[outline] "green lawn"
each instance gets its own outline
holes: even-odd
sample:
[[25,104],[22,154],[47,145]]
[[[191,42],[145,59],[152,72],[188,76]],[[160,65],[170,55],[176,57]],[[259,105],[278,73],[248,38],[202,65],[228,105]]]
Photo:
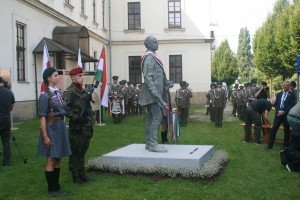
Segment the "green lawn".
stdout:
[[[222,129],[216,129],[212,123],[208,121],[208,116],[204,116],[204,107],[192,107],[190,114],[192,119],[188,127],[182,128],[182,134],[179,138],[178,144],[214,145],[216,149],[228,152],[229,160],[223,174],[215,180],[192,180],[180,178],[166,178],[138,175],[121,175],[105,173],[88,172],[94,181],[81,185],[73,184],[67,164],[67,158],[62,159],[61,187],[70,194],[64,199],[142,199],[179,199],[234,199],[268,199],[272,200],[293,199],[300,199],[300,173],[290,173],[280,164],[279,153],[282,141],[278,141],[272,150],[266,150],[266,145],[257,146],[252,143],[246,144],[242,143],[243,129],[239,126],[240,122],[236,118],[224,121]],[[47,187],[44,175],[45,158],[36,155],[39,132],[39,120],[31,120],[15,125],[19,129],[12,132],[20,149],[29,162],[24,165],[12,141],[12,158],[10,167],[0,167],[0,199],[51,199],[47,195]],[[95,126],[94,133],[89,150],[86,156],[86,161],[91,158],[96,157],[132,143],[144,143],[143,116],[128,117],[121,125],[113,125],[110,116],[104,116],[106,126]],[[226,113],[225,119],[229,117],[229,112]],[[201,120],[196,119],[195,115],[199,116]],[[282,132],[277,135],[282,136]]]

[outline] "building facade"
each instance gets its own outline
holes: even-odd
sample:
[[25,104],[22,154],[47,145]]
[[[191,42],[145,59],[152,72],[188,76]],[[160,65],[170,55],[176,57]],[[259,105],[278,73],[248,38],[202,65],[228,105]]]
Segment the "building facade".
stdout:
[[159,40],[159,47],[157,54],[163,62],[167,77],[175,83],[170,92],[174,94],[179,87],[179,82],[183,80],[187,81],[193,91],[192,104],[205,104],[205,94],[209,87],[211,74],[210,66],[211,54],[211,45],[214,41],[211,37],[209,14],[209,1],[185,0],[141,0],[137,1],[127,0],[0,0],[0,24],[3,31],[0,34],[0,54],[1,58],[0,69],[0,75],[8,78],[11,83],[17,102],[13,113],[15,118],[22,120],[36,117],[37,102],[41,80],[43,51],[42,47],[45,42],[48,48],[51,64],[60,70],[62,88],[66,87],[70,80],[67,74],[70,69],[77,66],[77,57],[78,49],[81,49],[84,69],[91,74],[86,83],[92,79],[102,48],[105,47],[107,54],[107,64],[108,80],[114,75],[118,75],[122,79],[126,79],[138,84],[143,82],[141,75],[139,63],[142,56],[146,49],[143,43],[145,38],[151,34]]

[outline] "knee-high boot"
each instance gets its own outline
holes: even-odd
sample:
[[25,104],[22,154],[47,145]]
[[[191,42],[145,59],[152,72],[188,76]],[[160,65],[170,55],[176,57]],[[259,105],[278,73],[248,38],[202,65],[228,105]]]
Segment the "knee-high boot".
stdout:
[[60,172],[60,168],[54,168],[54,174],[55,182],[55,186],[56,190],[60,190],[59,180]]
[[53,192],[57,190],[56,188],[55,179],[54,171],[45,171],[45,176],[47,181],[48,187],[48,193]]
[[169,142],[168,141],[167,134],[167,130],[165,131],[161,131],[161,135],[162,143],[164,144],[168,144]]

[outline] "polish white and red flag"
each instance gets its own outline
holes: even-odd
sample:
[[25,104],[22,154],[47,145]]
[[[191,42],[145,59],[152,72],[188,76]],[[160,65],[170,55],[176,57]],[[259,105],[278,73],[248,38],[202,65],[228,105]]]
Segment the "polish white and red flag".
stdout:
[[[46,69],[50,67],[50,61],[47,47],[46,43],[44,43],[43,56],[42,70],[41,79],[43,80],[43,74]],[[41,85],[41,89],[40,91],[41,93],[45,91],[45,86],[43,81],[42,81]]]
[[77,67],[83,68],[82,63],[81,56],[80,47],[78,53],[78,58]]

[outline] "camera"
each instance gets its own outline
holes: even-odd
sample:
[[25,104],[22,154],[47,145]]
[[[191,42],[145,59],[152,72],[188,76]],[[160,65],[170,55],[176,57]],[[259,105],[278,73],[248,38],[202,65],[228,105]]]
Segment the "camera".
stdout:
[[4,87],[8,89],[12,88],[11,87],[9,83],[7,82],[9,81],[4,81]]

